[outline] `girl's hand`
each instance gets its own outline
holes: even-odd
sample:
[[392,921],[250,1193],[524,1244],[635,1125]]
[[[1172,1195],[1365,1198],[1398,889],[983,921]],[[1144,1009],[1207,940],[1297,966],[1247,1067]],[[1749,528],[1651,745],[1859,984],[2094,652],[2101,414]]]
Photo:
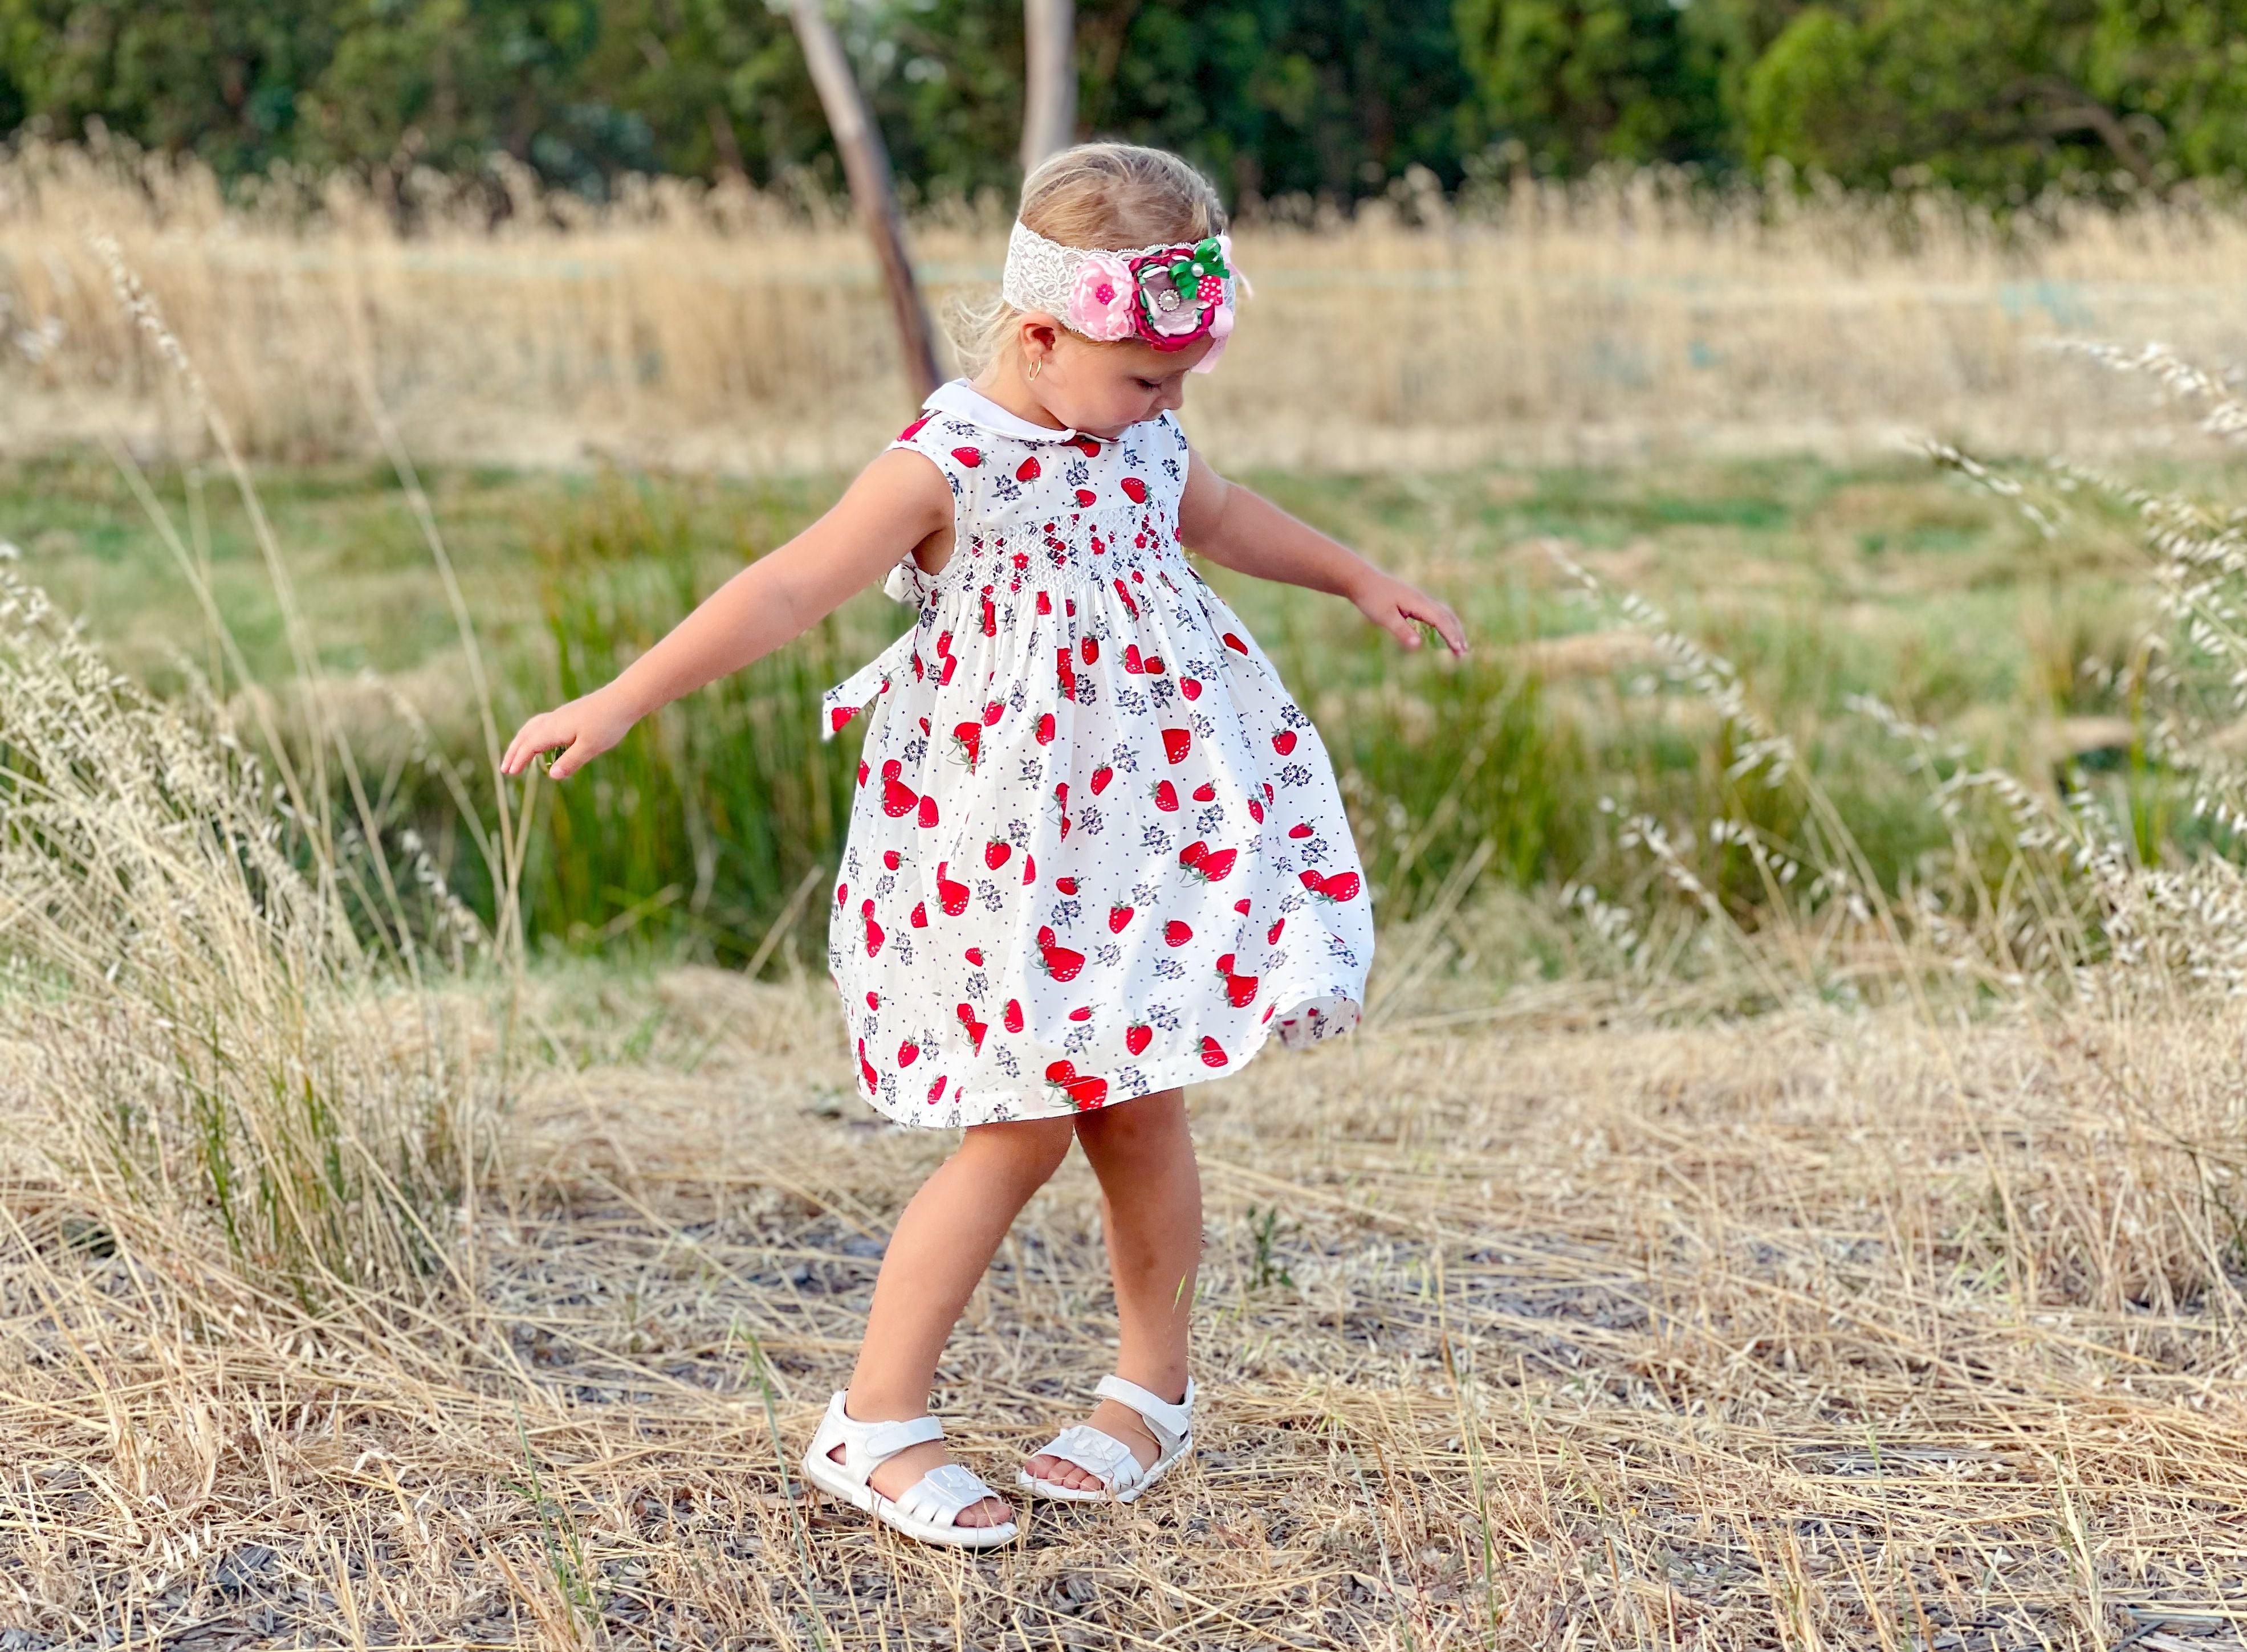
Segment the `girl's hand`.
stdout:
[[510,776],[521,774],[540,753],[564,747],[550,766],[550,776],[557,781],[567,778],[593,758],[616,747],[637,720],[618,706],[606,690],[593,693],[530,718],[515,735],[502,760],[502,773]]
[[1451,607],[1405,582],[1374,570],[1362,586],[1349,594],[1369,619],[1390,632],[1407,649],[1417,649],[1423,642],[1418,625],[1424,623],[1435,628],[1454,656],[1466,653],[1467,645],[1462,623]]

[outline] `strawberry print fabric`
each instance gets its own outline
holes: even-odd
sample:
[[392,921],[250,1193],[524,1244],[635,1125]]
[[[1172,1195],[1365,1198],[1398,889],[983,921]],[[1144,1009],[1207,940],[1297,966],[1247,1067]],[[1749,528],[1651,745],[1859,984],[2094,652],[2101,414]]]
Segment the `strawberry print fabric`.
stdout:
[[1363,873],[1321,738],[1239,619],[1192,569],[1180,547],[1176,513],[1191,457],[1181,429],[1167,413],[1110,440],[1034,426],[959,381],[942,386],[896,443],[930,459],[955,497],[956,548],[935,577],[905,558],[884,589],[918,610],[915,625],[824,700],[829,736],[865,716],[851,823],[830,910],[829,966],[841,992],[862,1096],[902,1125],[958,1126],[1077,1111],[1237,1071],[1272,1037],[1301,1048],[1356,1023],[1374,937]]

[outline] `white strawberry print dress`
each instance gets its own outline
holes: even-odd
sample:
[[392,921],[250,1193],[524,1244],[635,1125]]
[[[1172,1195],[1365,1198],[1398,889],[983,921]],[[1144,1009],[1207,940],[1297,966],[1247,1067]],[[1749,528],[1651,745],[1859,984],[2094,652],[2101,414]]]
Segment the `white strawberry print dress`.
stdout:
[[1357,1021],[1374,935],[1363,872],[1322,741],[1243,625],[1182,554],[1176,514],[1190,459],[1184,433],[1167,413],[1109,440],[1026,422],[959,380],[940,387],[897,441],[937,464],[955,496],[956,549],[933,577],[906,557],[884,589],[919,610],[914,627],[824,700],[830,737],[868,711],[851,823],[831,905],[828,961],[842,995],[862,1095],[896,1123],[952,1127],[1085,1110],[1237,1070],[1273,1035],[1301,1048]]

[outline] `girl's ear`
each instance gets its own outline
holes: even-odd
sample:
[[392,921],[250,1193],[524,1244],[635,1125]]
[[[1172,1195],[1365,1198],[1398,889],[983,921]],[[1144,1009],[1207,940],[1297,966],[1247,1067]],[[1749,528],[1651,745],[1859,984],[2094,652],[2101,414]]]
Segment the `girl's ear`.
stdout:
[[1026,371],[1043,363],[1057,347],[1062,328],[1055,317],[1044,311],[1032,311],[1021,316],[1018,327],[1018,342]]

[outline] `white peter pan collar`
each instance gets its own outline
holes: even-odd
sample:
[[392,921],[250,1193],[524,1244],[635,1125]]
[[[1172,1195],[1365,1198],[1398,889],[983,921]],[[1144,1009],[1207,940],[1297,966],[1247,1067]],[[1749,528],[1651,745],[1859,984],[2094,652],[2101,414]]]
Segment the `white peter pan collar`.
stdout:
[[940,385],[924,402],[924,411],[958,418],[999,435],[1026,441],[1073,442],[1081,439],[1081,433],[1070,428],[1048,427],[1034,423],[1003,407],[975,388],[968,379],[961,377]]

